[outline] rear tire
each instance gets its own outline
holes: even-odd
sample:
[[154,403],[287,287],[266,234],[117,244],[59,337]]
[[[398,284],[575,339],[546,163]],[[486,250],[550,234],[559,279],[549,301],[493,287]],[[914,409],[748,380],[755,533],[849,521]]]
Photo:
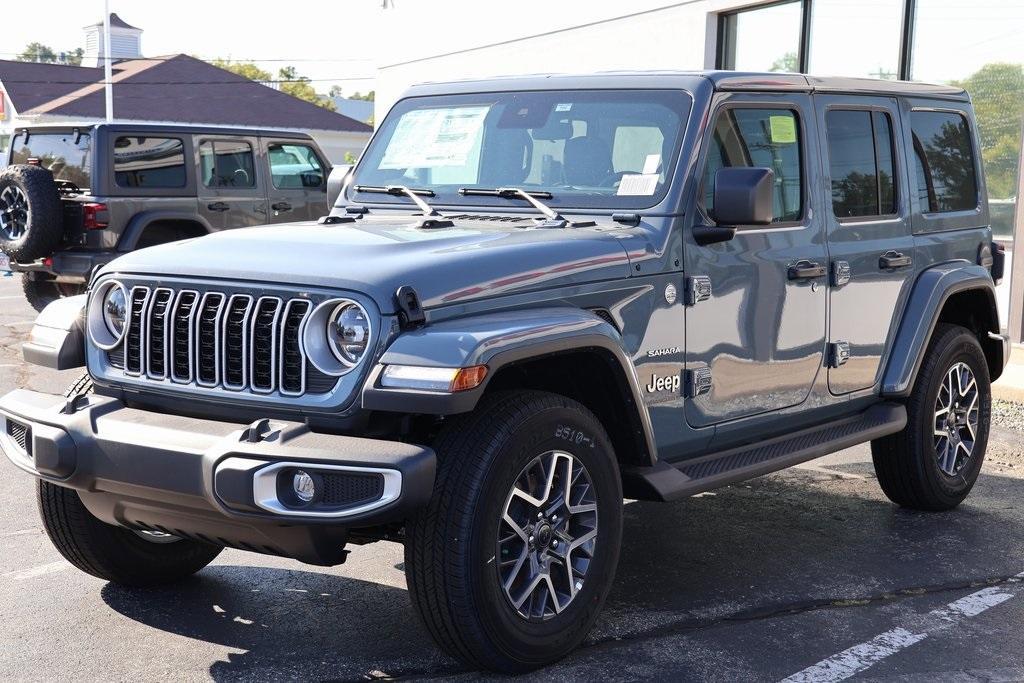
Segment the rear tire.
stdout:
[[[559,660],[580,644],[594,624],[614,579],[622,533],[622,492],[617,462],[608,438],[598,419],[579,403],[555,394],[532,391],[493,395],[473,413],[450,422],[434,445],[439,461],[433,496],[426,509],[408,525],[405,558],[410,597],[428,632],[443,650],[475,667],[510,673],[532,670]],[[535,490],[538,504],[527,503],[522,493]]]
[[915,510],[940,511],[953,509],[966,498],[977,480],[984,460],[990,424],[991,390],[987,361],[975,334],[958,325],[939,324],[934,332],[907,404],[908,422],[902,431],[872,442],[872,456],[877,477],[887,497],[900,506]]
[[34,273],[22,273],[22,288],[26,299],[33,309],[40,313],[47,305],[58,299],[83,293],[86,289],[85,285],[77,285],[57,282],[53,279]]
[[[77,568],[96,577],[122,585],[136,587],[166,584],[181,580],[204,568],[218,556],[223,548],[186,539],[178,539],[165,535],[151,535],[104,523],[90,513],[76,491],[39,480],[37,490],[38,508],[47,534],[61,555]],[[91,393],[94,384],[86,372],[65,391],[65,397],[71,399]]]
[[16,165],[0,171],[0,249],[14,261],[27,262],[50,255],[63,241],[63,210],[59,192],[51,172],[38,166]]

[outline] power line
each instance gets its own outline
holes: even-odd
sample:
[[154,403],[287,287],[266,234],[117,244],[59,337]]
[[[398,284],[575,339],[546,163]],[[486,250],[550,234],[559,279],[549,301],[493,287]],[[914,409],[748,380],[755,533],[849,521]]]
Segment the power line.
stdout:
[[[118,87],[133,85],[166,86],[175,85],[223,85],[280,84],[330,82],[360,80],[376,80],[377,76],[338,76],[330,78],[287,80],[278,79],[266,80],[253,80],[240,77],[245,80],[203,81],[141,81],[129,79],[122,81],[114,81],[113,84]],[[29,79],[8,79],[0,78],[0,82],[6,84],[75,85],[83,87],[106,84],[104,80],[88,81],[64,81]]]
[[[352,62],[372,62],[372,59],[351,57],[341,58],[292,58],[222,57],[206,57],[181,53],[176,55],[155,57],[139,57],[123,58],[125,57],[88,55],[90,59],[95,59],[99,61],[111,60],[115,62],[122,61],[170,61],[183,56],[189,56],[212,64],[215,61],[222,61],[229,64],[254,62],[275,63],[329,63]],[[0,52],[0,56],[10,56],[19,57],[25,54],[24,50],[20,52]],[[77,66],[56,61],[50,62],[34,61],[30,63],[39,63],[63,66]]]

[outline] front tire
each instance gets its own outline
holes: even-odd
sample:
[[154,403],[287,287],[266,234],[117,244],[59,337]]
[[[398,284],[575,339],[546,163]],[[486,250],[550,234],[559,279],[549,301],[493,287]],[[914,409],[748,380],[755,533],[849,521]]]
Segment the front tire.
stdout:
[[76,491],[39,480],[37,491],[38,506],[44,527],[52,543],[65,559],[80,570],[107,581],[130,587],[154,586],[177,582],[199,571],[215,559],[223,548],[194,541],[157,534],[147,534],[104,523],[91,514],[85,507]]
[[510,673],[526,671],[557,661],[579,645],[593,626],[611,586],[617,564],[622,530],[622,494],[617,462],[606,433],[595,416],[579,403],[558,395],[534,391],[500,394],[490,398],[473,413],[446,426],[435,446],[440,461],[433,496],[426,509],[409,524],[405,552],[407,577],[411,599],[428,631],[442,649],[472,666]]
[[900,506],[915,510],[940,511],[953,509],[966,498],[977,480],[984,460],[990,426],[991,390],[987,361],[975,334],[958,325],[939,324],[935,330],[907,404],[908,423],[902,431],[872,442],[872,456],[877,477],[887,497]]
[[[154,532],[139,532],[104,523],[89,512],[76,491],[40,480],[37,487],[37,500],[40,516],[50,540],[63,557],[80,570],[97,577],[121,585],[135,587],[160,585],[176,582],[197,572],[214,560],[222,552],[220,547]],[[64,395],[69,401],[92,393],[95,386],[86,372],[69,386]]]

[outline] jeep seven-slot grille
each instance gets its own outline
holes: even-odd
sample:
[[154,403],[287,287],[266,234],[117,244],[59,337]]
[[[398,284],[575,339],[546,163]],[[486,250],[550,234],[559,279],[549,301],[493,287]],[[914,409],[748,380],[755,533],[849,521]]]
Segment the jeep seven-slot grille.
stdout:
[[107,354],[112,366],[123,370],[128,375],[158,380],[168,380],[176,384],[261,393],[279,392],[288,395],[330,392],[338,378],[318,372],[307,359],[300,338],[304,321],[312,312],[312,304],[306,299],[282,299],[271,296],[256,298],[249,295],[135,286],[130,291],[126,339],[122,347]]

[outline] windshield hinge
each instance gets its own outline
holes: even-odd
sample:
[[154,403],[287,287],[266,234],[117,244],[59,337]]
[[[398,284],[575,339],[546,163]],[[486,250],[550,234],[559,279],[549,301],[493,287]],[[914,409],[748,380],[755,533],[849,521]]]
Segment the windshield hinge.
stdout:
[[332,225],[346,223],[351,223],[356,221],[356,217],[350,216],[327,215],[318,219],[317,223],[321,225]]
[[398,309],[400,326],[403,329],[409,329],[418,327],[424,325],[426,321],[425,314],[421,305],[419,296],[415,289],[411,286],[400,286],[396,292],[395,297]]

